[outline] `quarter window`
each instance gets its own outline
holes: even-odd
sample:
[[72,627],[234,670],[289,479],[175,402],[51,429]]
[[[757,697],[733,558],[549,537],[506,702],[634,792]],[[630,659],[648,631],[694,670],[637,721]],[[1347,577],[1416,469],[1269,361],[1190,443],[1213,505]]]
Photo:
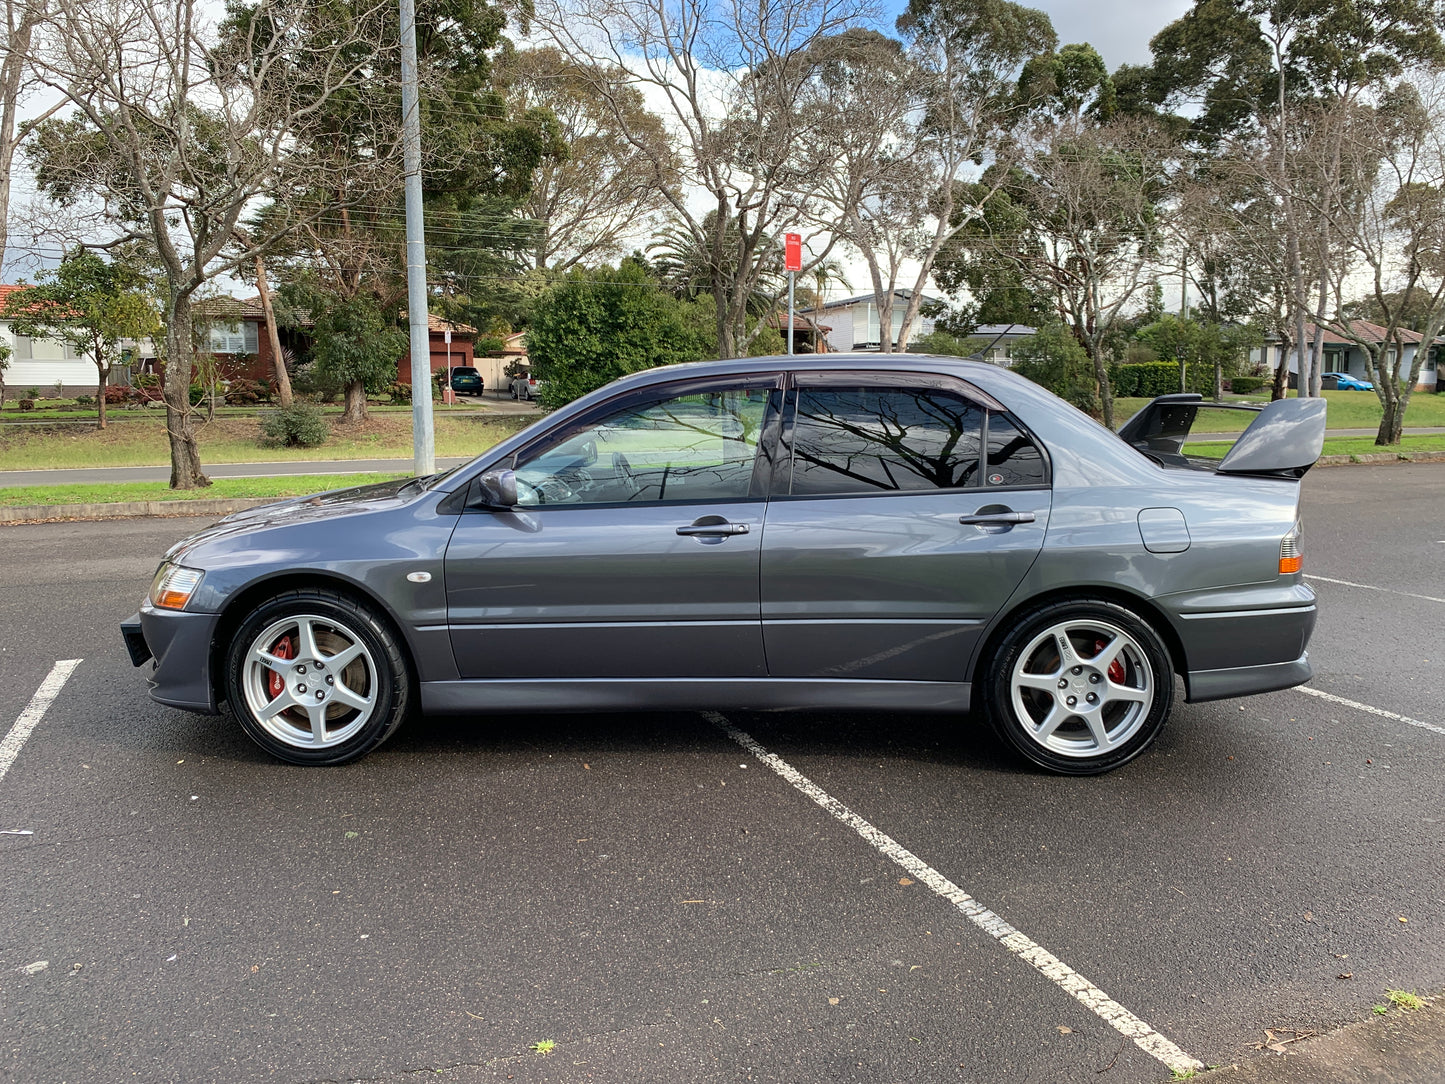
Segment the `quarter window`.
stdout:
[[960,488],[978,485],[985,409],[955,393],[933,387],[861,387],[798,389],[792,435],[792,495],[809,495],[919,491]]
[[987,459],[984,483],[988,487],[1039,485],[1045,484],[1045,472],[1043,458],[1037,446],[1004,414],[990,411],[988,416]]

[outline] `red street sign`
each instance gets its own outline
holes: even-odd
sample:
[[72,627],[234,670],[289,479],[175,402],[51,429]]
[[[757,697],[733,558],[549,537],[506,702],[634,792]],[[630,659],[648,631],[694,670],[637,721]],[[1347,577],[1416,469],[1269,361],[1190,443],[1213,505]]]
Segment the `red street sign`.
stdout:
[[785,237],[785,271],[800,271],[802,265],[801,236],[795,233],[787,233]]

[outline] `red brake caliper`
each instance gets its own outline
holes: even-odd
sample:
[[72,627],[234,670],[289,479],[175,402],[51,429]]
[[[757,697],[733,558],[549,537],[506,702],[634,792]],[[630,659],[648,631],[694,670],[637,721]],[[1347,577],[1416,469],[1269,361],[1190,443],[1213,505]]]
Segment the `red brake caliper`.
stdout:
[[[277,640],[270,648],[270,653],[278,658],[289,659],[295,657],[295,649],[292,637],[288,634]],[[284,677],[280,674],[272,670],[267,673],[267,685],[268,693],[273,699],[284,691]]]
[[[1124,682],[1126,674],[1122,661],[1116,657],[1107,670],[1107,675],[1111,681],[1117,684]],[[1108,644],[1100,638],[1095,644],[1095,655],[1100,654]]]

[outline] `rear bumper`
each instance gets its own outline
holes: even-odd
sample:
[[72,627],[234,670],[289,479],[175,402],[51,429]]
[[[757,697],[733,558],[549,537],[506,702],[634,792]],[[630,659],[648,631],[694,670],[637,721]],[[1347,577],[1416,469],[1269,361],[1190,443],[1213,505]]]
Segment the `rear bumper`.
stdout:
[[133,664],[139,666],[150,660],[153,668],[147,678],[151,697],[162,704],[204,714],[216,714],[218,710],[210,672],[211,646],[219,615],[157,610],[147,605],[120,626]]
[[1276,691],[1297,686],[1308,681],[1313,672],[1306,652],[1294,661],[1207,671],[1191,671],[1185,675],[1188,702],[1194,703]]

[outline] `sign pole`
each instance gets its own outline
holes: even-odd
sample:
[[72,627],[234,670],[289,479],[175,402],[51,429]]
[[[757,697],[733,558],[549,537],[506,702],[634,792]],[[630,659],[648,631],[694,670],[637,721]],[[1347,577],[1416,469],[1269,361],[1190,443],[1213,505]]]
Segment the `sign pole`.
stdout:
[[785,236],[785,268],[788,278],[788,315],[787,352],[790,356],[794,354],[794,301],[795,273],[801,269],[801,235],[788,232]]

